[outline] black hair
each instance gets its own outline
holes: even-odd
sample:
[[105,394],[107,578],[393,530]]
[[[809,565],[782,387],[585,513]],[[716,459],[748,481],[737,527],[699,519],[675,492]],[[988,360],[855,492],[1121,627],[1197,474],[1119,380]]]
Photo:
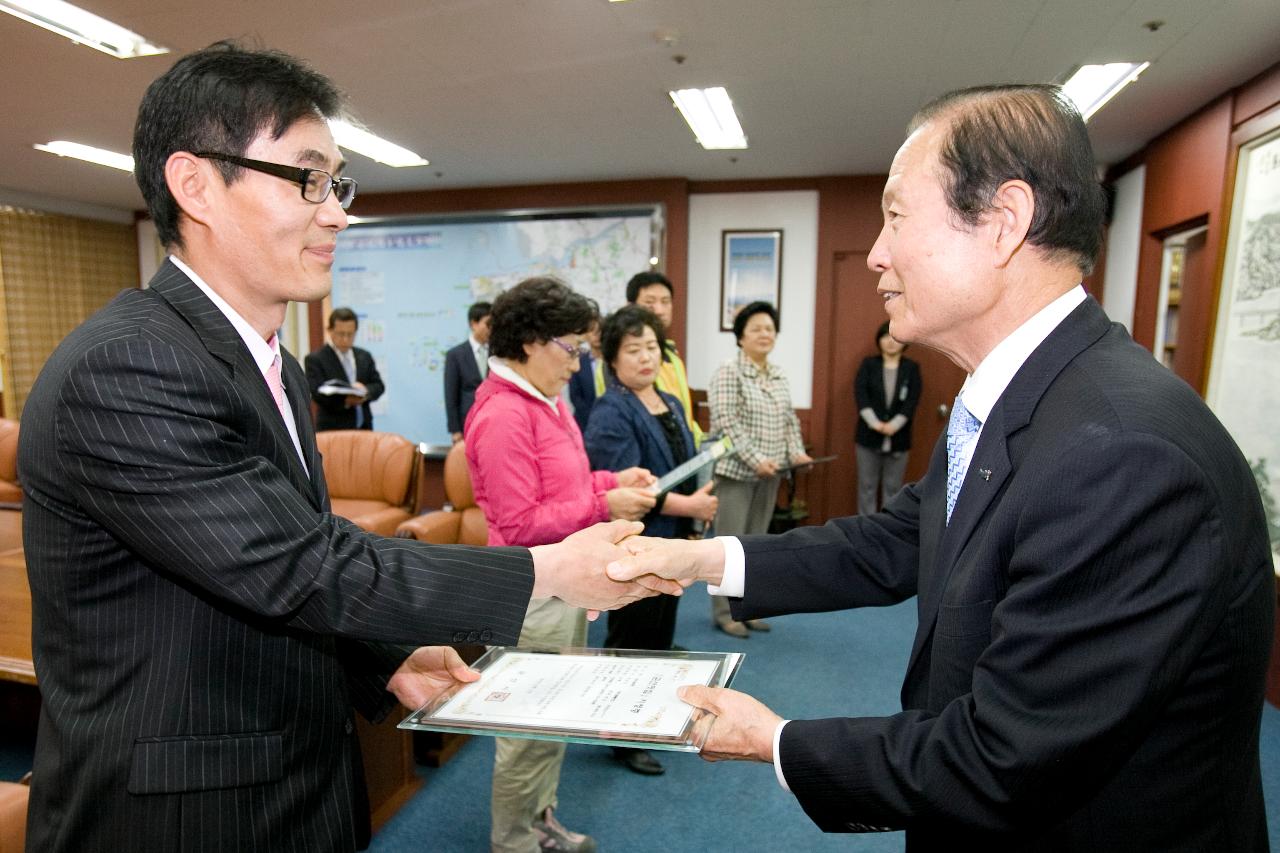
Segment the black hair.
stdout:
[[629,336],[642,336],[646,327],[653,330],[660,352],[663,346],[663,335],[661,323],[655,314],[648,309],[635,305],[626,305],[605,318],[601,328],[601,349],[604,362],[612,373],[612,364],[616,359],[624,339]]
[[485,301],[481,301],[475,303],[468,308],[468,322],[472,324],[476,323],[491,315],[492,311],[492,303]]
[[534,277],[525,280],[498,296],[492,306],[489,350],[492,355],[522,363],[527,361],[524,344],[543,343],[562,335],[586,333],[598,312],[592,301],[574,291],[562,281],[552,277]]
[[626,302],[635,303],[641,290],[650,286],[657,284],[665,286],[674,298],[674,288],[669,278],[660,272],[652,271],[638,273],[631,278],[626,287]]
[[355,312],[349,307],[340,307],[333,310],[328,319],[327,328],[333,329],[336,322],[355,322],[358,329],[358,318]]
[[1101,248],[1107,206],[1084,121],[1074,104],[1054,85],[1032,84],[976,87],[946,94],[922,108],[911,121],[909,133],[935,119],[947,122],[939,156],[948,205],[959,220],[973,228],[990,209],[997,188],[1009,180],[1024,180],[1033,190],[1035,207],[1026,242],[1041,249],[1050,260],[1072,262],[1086,275],[1092,270]]
[[[885,335],[892,337],[890,326],[890,321],[885,321],[877,330],[875,338],[875,348],[878,354],[880,351],[880,341]],[[910,346],[903,342],[899,341],[904,351]]]
[[[231,41],[222,41],[183,57],[149,86],[140,104],[133,140],[136,179],[163,245],[181,248],[182,242],[178,227],[180,210],[167,185],[164,172],[169,156],[177,151],[210,152],[239,156],[264,132],[278,139],[300,120],[310,118],[320,121],[338,114],[342,107],[342,96],[328,79],[293,57],[277,51],[244,49]],[[242,167],[222,161],[213,161],[228,185],[243,172]]]
[[747,324],[751,317],[763,313],[769,315],[773,321],[776,331],[780,332],[780,318],[777,309],[770,303],[766,301],[755,301],[742,308],[734,318],[733,331],[739,346]]

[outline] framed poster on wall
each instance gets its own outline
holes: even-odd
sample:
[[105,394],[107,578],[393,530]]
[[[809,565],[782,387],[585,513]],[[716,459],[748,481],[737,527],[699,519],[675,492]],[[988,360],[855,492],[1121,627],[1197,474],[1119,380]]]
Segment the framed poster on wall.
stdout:
[[721,296],[720,301],[720,330],[731,332],[736,314],[748,304],[758,301],[767,301],[780,311],[782,246],[783,231],[779,229],[767,230],[722,230]]
[[1280,109],[1244,124],[1233,137],[1236,166],[1227,225],[1227,239],[1220,280],[1205,400],[1232,434],[1254,472],[1266,511],[1274,564],[1280,575],[1280,432],[1275,425],[1280,421]]

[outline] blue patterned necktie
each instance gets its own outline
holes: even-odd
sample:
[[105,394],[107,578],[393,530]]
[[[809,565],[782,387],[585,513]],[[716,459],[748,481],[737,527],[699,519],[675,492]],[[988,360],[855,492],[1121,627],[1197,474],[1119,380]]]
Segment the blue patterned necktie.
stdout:
[[967,471],[968,463],[963,454],[963,450],[974,435],[978,433],[981,423],[964,405],[960,396],[956,397],[951,413],[947,433],[948,472],[947,477],[947,520],[948,524]]

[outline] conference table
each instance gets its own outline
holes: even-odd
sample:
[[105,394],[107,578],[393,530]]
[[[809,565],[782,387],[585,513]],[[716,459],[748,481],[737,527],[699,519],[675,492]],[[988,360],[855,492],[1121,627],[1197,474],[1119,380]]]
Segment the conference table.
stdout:
[[[21,538],[21,511],[0,509],[0,680],[29,687],[17,689],[23,692],[30,691],[31,704],[38,704],[38,686],[32,652],[31,596]],[[395,726],[409,712],[397,707],[383,723],[373,725],[358,717],[357,724],[369,795],[372,823],[376,830],[400,808],[423,783],[416,771],[411,734]]]

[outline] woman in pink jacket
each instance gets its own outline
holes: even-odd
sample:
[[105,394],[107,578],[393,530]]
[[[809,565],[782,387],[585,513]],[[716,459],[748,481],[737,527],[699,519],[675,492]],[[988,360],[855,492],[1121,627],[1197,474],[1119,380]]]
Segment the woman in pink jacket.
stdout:
[[[558,542],[571,533],[603,520],[642,518],[656,501],[643,487],[654,481],[650,473],[637,467],[619,472],[591,471],[579,428],[560,393],[578,368],[587,332],[597,313],[593,303],[553,278],[531,278],[499,296],[492,307],[489,372],[466,419],[463,434],[475,498],[488,520],[489,544],[529,546]],[[492,790],[491,850],[506,853],[533,853],[540,850],[595,850],[593,838],[565,829],[554,817],[559,776],[565,750],[564,743],[498,738],[496,748]],[[529,606],[520,638],[520,646],[583,646],[586,640],[586,613],[557,599],[533,599]]]

